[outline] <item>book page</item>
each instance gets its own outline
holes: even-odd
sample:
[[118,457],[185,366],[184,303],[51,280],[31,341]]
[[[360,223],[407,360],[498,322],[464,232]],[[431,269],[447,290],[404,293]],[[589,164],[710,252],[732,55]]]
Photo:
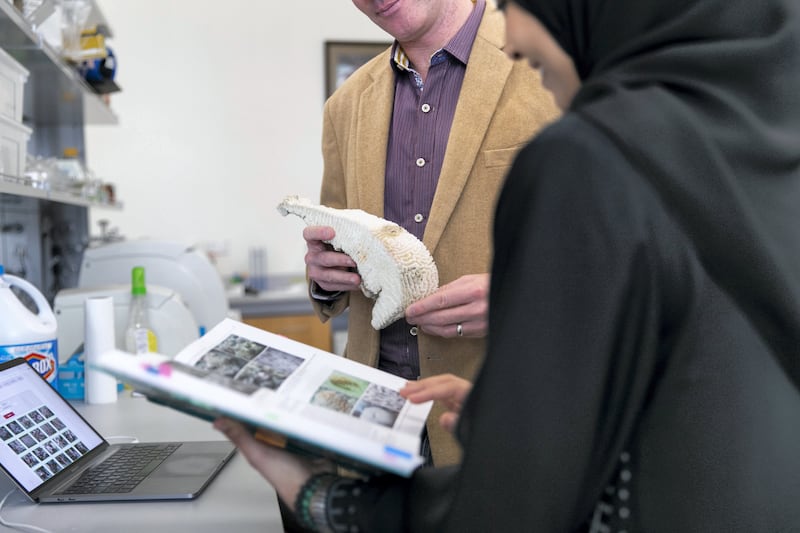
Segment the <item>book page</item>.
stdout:
[[412,466],[421,463],[419,455],[420,437],[432,404],[411,404],[397,393],[405,384],[406,380],[382,371],[227,318],[172,359],[154,354],[127,357],[121,352],[102,358],[101,368],[133,383],[147,395],[159,393],[161,402],[175,407],[174,401],[165,401],[161,392],[169,391],[173,398],[190,401],[202,411],[227,415],[305,443],[393,471],[408,474]]
[[361,431],[367,434],[378,430],[374,426],[384,427],[417,436],[425,422],[402,410],[407,402],[396,392],[406,384],[404,379],[353,362],[341,357],[233,320],[226,320],[175,357],[175,361],[199,370],[194,375],[248,394],[260,391],[263,396],[269,391],[280,393],[280,407],[291,412],[301,412],[309,418],[324,421],[334,414],[346,415],[335,417],[337,424],[347,424],[352,431]]

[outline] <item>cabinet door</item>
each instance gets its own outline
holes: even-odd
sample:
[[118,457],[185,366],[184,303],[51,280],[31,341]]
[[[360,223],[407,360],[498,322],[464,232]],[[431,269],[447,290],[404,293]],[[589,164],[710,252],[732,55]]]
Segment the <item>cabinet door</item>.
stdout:
[[332,351],[332,342],[330,321],[323,324],[316,315],[285,315],[281,316],[257,317],[242,318],[243,322],[253,326],[315,347],[327,351]]

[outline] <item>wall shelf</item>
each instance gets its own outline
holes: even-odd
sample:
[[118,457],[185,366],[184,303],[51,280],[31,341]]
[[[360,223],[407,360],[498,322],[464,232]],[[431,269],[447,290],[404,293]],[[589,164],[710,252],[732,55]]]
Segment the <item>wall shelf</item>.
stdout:
[[17,178],[0,174],[0,194],[7,194],[50,201],[65,204],[87,207],[97,207],[107,209],[122,210],[122,204],[118,202],[110,203],[86,198],[81,195],[64,191],[57,191],[34,187],[24,178]]
[[30,71],[31,75],[28,82],[32,84],[33,107],[26,107],[26,122],[33,126],[56,126],[88,123],[93,124],[118,124],[118,119],[113,112],[83,79],[74,67],[63,59],[45,42],[41,39],[17,10],[6,1],[0,1],[0,46]]
[[[38,287],[51,303],[60,289],[76,287],[83,251],[91,241],[88,224],[88,208],[121,209],[121,203],[109,203],[99,194],[88,195],[82,190],[36,188],[30,178],[0,174],[0,227],[8,230],[0,232],[0,261],[8,272],[16,272]],[[33,130],[26,146],[28,153],[42,158],[63,158],[67,152],[74,153],[79,161],[86,166],[86,151],[84,129],[85,124],[117,124],[119,119],[83,78],[74,66],[65,60],[37,34],[25,18],[6,0],[0,0],[0,47],[30,71],[24,88],[22,122]],[[105,19],[94,3],[89,20],[105,24]]]

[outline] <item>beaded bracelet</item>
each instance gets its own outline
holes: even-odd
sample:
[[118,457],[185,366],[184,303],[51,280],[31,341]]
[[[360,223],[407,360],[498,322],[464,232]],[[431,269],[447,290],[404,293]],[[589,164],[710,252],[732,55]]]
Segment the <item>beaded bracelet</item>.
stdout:
[[305,528],[311,531],[317,531],[321,533],[332,533],[327,517],[326,503],[329,489],[339,477],[330,473],[321,473],[312,476],[305,482],[298,493],[295,505],[295,513],[299,522]]

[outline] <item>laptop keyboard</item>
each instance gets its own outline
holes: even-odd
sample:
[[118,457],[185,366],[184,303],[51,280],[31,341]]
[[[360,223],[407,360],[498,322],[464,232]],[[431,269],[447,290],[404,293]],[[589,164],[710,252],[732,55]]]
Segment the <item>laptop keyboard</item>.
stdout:
[[171,454],[178,448],[181,444],[137,444],[132,446],[123,446],[113,455],[101,463],[85,471],[75,482],[59,493],[66,494],[127,493],[134,489],[146,476],[156,468]]

